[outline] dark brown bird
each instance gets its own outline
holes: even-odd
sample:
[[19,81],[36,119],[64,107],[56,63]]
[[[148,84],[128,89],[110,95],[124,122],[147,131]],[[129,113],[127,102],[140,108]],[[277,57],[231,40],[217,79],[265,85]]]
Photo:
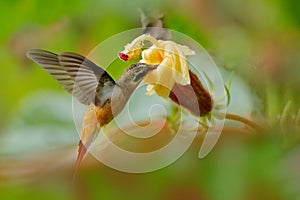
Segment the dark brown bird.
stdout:
[[118,80],[114,81],[108,73],[85,57],[75,53],[63,53],[57,54],[47,51],[38,49],[28,50],[26,56],[39,65],[49,74],[67,91],[77,98],[79,102],[89,106],[84,118],[80,135],[81,135],[78,149],[77,164],[77,169],[87,150],[91,144],[96,138],[101,127],[109,123],[114,117],[120,113],[125,106],[129,98],[138,85],[147,74],[147,73],[156,68],[156,66],[139,63],[131,65]]

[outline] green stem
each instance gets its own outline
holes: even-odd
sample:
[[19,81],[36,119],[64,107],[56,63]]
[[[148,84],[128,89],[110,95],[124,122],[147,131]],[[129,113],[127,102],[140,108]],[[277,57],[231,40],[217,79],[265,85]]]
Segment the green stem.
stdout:
[[254,129],[258,130],[262,129],[262,127],[254,122],[248,119],[238,115],[229,113],[226,113],[225,118],[228,119],[238,121],[243,123],[249,126]]

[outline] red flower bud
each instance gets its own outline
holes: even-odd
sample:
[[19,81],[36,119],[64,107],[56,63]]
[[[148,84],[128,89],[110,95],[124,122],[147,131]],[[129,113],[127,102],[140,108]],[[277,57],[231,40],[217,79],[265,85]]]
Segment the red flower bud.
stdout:
[[118,55],[121,60],[127,61],[129,57],[128,55],[122,52],[119,52]]

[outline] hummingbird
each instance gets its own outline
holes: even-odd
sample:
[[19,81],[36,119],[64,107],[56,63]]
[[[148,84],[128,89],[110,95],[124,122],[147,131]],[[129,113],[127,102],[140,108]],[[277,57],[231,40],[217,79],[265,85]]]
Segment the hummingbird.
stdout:
[[65,90],[73,95],[77,100],[83,104],[88,105],[88,108],[84,117],[80,134],[80,138],[76,163],[76,169],[78,169],[81,162],[90,146],[96,138],[101,128],[112,121],[114,117],[118,115],[123,110],[131,95],[139,84],[147,74],[149,72],[155,69],[158,66],[141,63],[132,64],[116,81],[102,68],[83,56],[75,53],[65,52],[57,54],[45,50],[37,49],[33,49],[26,52],[27,57],[32,60],[40,66],[58,82]]

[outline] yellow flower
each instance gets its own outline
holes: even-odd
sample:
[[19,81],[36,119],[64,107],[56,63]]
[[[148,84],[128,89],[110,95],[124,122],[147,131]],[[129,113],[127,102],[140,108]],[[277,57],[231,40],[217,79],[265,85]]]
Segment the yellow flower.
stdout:
[[[148,34],[144,34],[135,39],[131,43],[126,45],[124,51],[119,53],[120,59],[125,60],[135,60],[142,52],[142,59],[140,62],[154,65],[158,65],[157,69],[152,71],[144,78],[144,82],[148,84],[147,89],[147,94],[150,95],[154,94],[155,92],[161,97],[168,98],[171,91],[175,83],[179,84],[184,85],[190,84],[190,79],[188,65],[186,57],[188,55],[193,55],[195,51],[193,51],[186,46],[178,44],[172,41],[157,40]],[[145,41],[149,41],[153,44],[151,47],[142,51],[143,43]]]

